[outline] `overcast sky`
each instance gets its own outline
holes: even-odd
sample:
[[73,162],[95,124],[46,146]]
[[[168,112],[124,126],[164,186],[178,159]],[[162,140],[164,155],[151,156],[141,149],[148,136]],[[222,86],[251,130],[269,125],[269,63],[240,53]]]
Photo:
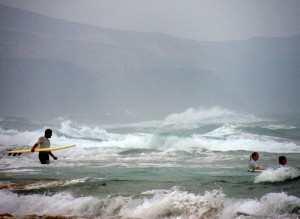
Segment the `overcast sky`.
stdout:
[[0,3],[26,9],[53,17],[61,18],[73,21],[117,29],[126,29],[138,31],[155,32],[161,32],[171,34],[177,36],[199,40],[224,40],[245,39],[257,36],[282,36],[300,33],[300,0],[88,0],[0,0]]

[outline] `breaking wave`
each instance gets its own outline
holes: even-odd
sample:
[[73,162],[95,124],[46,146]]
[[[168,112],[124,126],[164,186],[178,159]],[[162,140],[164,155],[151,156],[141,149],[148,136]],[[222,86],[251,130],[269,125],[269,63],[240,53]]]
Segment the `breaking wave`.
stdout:
[[281,168],[273,169],[269,169],[265,170],[257,176],[255,178],[255,183],[269,182],[273,183],[274,182],[282,182],[300,177],[300,172],[298,169],[291,167],[279,167]]
[[174,128],[181,129],[194,129],[204,124],[225,123],[251,123],[261,121],[261,119],[249,114],[243,114],[235,112],[230,110],[218,107],[214,107],[209,109],[201,108],[196,109],[194,108],[190,108],[183,112],[179,113],[171,114],[164,119],[161,126],[170,126]]
[[[107,163],[125,163],[137,161],[146,161],[154,164],[158,161],[172,162],[177,160],[173,152],[180,151],[188,154],[209,152],[246,151],[255,151],[275,153],[300,153],[300,147],[297,143],[290,139],[273,136],[269,136],[259,132],[247,132],[246,127],[254,127],[259,126],[264,127],[271,124],[270,122],[266,123],[252,115],[238,113],[229,110],[217,107],[210,109],[189,109],[182,113],[175,114],[171,114],[161,121],[149,122],[134,124],[127,126],[118,126],[124,131],[116,132],[117,126],[105,129],[102,127],[82,125],[69,121],[62,121],[57,127],[53,127],[54,132],[51,141],[52,145],[57,145],[76,144],[77,147],[59,152],[60,156],[64,157],[63,161],[71,161],[75,156],[77,160],[91,160],[104,161]],[[33,130],[18,130],[18,126],[13,129],[4,129],[0,123],[0,142],[2,153],[9,148],[11,149],[20,146],[31,146],[43,133],[44,128]],[[3,163],[11,163],[11,168],[28,166],[31,162],[33,155],[22,155],[22,160],[15,162],[8,160],[16,158],[2,158]],[[129,154],[128,151],[141,151],[141,153]],[[62,164],[62,160],[57,160],[56,164]],[[152,128],[146,129],[147,125]],[[213,156],[217,159],[221,157]],[[126,129],[130,126],[130,130]],[[135,130],[133,126],[137,126]]]
[[172,190],[156,190],[143,193],[148,195],[141,194],[139,198],[130,196],[128,197],[120,196],[103,198],[91,197],[75,197],[68,193],[59,193],[52,195],[42,195],[38,194],[28,195],[18,195],[13,192],[0,190],[0,212],[10,213],[17,215],[27,215],[31,214],[42,215],[57,215],[87,217],[98,217],[105,218],[109,217],[154,219],[173,218],[218,218],[223,219],[238,218],[242,215],[246,216],[261,217],[273,217],[280,218],[280,216],[287,218],[299,215],[300,199],[294,196],[289,196],[285,193],[269,193],[258,199],[232,199],[226,198],[225,194],[219,190],[208,191],[203,194],[195,194],[184,191]]

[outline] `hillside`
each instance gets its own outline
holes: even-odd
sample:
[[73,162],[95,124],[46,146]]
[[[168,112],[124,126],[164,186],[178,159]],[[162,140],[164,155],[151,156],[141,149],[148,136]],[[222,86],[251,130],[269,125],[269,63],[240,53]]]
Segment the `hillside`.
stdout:
[[0,5],[0,71],[1,75],[0,94],[2,104],[0,115],[17,115],[38,119],[46,119],[61,116],[73,118],[77,120],[93,120],[99,122],[118,122],[135,121],[158,118],[175,111],[180,111],[190,107],[217,105],[246,111],[269,112],[275,109],[280,112],[297,111],[298,103],[294,100],[299,92],[300,72],[300,37],[278,38],[256,38],[243,41],[217,42],[197,42],[173,37],[157,33],[143,33],[106,29],[64,21],[13,8]]

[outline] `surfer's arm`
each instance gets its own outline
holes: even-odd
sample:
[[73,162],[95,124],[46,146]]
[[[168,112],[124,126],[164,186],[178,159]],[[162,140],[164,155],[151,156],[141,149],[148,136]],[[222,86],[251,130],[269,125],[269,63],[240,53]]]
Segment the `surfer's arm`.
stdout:
[[34,152],[35,148],[39,145],[38,141],[37,143],[35,143],[31,149],[31,152]]
[[41,144],[43,140],[42,140],[41,136],[36,143],[35,143],[31,149],[31,152],[34,152],[35,148]]
[[49,150],[49,155],[55,160],[57,160],[57,157],[50,151]]

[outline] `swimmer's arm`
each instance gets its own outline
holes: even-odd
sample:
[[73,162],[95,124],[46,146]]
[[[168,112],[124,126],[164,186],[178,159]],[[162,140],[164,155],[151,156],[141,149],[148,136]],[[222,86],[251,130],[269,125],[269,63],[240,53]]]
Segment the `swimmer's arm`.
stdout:
[[258,166],[254,169],[259,170],[263,170],[266,169],[262,166]]

